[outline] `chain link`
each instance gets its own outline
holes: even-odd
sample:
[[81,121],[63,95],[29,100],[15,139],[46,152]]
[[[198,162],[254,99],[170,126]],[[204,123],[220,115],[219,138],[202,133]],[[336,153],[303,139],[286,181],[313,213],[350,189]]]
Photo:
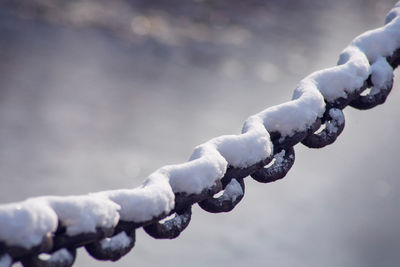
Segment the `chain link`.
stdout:
[[[0,257],[10,257],[13,262],[21,261],[24,266],[49,266],[65,267],[73,265],[76,255],[77,248],[84,247],[90,255],[99,260],[106,260],[115,261],[127,254],[135,245],[135,230],[142,227],[146,233],[157,239],[170,239],[178,237],[183,230],[189,225],[192,212],[192,205],[197,203],[204,210],[212,213],[229,212],[240,202],[244,195],[245,189],[244,178],[251,176],[255,180],[262,183],[269,183],[283,178],[294,164],[295,158],[294,146],[301,143],[311,148],[321,148],[334,142],[344,129],[345,123],[343,109],[349,105],[358,109],[369,109],[384,103],[392,88],[393,83],[388,84],[377,93],[361,95],[366,89],[373,87],[370,76],[360,88],[353,93],[330,102],[326,101],[326,109],[322,118],[318,118],[307,130],[297,132],[289,137],[282,138],[280,134],[276,132],[269,133],[274,147],[273,155],[261,161],[246,168],[228,167],[225,175],[212,186],[197,194],[175,193],[175,208],[168,214],[163,214],[156,218],[139,224],[120,220],[116,227],[110,228],[98,228],[95,233],[86,233],[73,236],[67,235],[65,226],[60,221],[57,231],[50,235],[46,235],[40,245],[27,249],[15,246],[7,246],[4,242],[0,242]],[[400,49],[398,49],[390,56],[385,58],[394,70],[400,64]],[[121,239],[125,240],[118,246],[111,245]],[[159,221],[173,214],[174,217],[163,222]],[[213,196],[223,190],[222,196],[217,197]],[[49,254],[47,258],[43,258],[43,253]]]

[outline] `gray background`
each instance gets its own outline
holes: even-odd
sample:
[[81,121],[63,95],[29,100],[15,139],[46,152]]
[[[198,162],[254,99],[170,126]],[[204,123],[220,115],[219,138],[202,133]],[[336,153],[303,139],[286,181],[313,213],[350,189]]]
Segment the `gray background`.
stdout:
[[[342,49],[358,34],[382,25],[385,15],[396,2],[387,0],[281,1],[173,1],[58,1],[36,0],[32,1],[5,1],[0,6],[0,202],[5,203],[41,195],[67,195],[138,186],[149,173],[164,165],[183,162],[188,159],[194,146],[218,135],[240,133],[242,123],[248,116],[268,107],[289,100],[296,83],[313,71],[334,65]],[[396,79],[393,91],[385,104],[369,111],[345,110],[347,127],[336,143],[321,150],[312,150],[296,146],[297,160],[291,171],[284,180],[266,186],[246,178],[247,193],[236,209],[228,214],[207,214],[195,206],[191,223],[177,240],[155,240],[144,234],[142,230],[137,231],[137,243],[133,251],[116,263],[104,263],[93,260],[81,249],[75,266],[363,266],[399,266],[400,254],[399,179],[398,148],[400,81]]]

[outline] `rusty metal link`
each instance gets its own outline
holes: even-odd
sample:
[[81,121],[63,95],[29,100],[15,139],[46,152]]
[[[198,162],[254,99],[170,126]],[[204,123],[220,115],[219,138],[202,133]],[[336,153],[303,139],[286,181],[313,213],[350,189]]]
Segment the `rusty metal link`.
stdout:
[[282,151],[274,156],[274,160],[270,166],[264,167],[260,169],[251,175],[252,178],[259,182],[263,183],[267,183],[276,181],[285,177],[293,165],[295,160],[295,151],[293,147]]
[[76,248],[69,249],[63,248],[58,250],[51,254],[30,255],[30,257],[26,257],[21,261],[24,267],[68,267],[72,266],[75,260],[76,256]]
[[324,123],[323,126],[324,128],[319,132],[311,134],[301,141],[304,145],[310,148],[321,148],[325,146],[333,143],[342,132],[344,128],[345,124],[345,119],[342,109],[332,108],[326,111],[323,118]]
[[155,238],[160,239],[173,239],[179,236],[182,231],[187,227],[191,219],[192,210],[190,205],[189,207],[183,210],[177,211],[174,217],[164,222],[165,223],[157,222],[143,227],[146,233]]
[[[212,197],[198,203],[198,204],[202,209],[211,213],[215,213],[228,212],[234,209],[234,208],[242,199],[244,195],[245,191],[245,184],[243,178],[241,179],[232,179],[228,185],[224,189],[222,195],[216,198]],[[234,192],[235,188],[234,187],[238,182],[239,186],[240,184],[241,192]]]

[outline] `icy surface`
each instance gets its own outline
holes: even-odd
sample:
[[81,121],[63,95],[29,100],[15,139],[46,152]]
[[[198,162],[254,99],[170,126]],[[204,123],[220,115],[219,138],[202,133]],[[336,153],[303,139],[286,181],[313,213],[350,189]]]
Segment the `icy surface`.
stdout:
[[106,249],[114,251],[120,250],[127,247],[132,243],[132,239],[126,235],[127,234],[123,231],[118,234],[114,236],[111,238],[106,238],[104,239],[100,242],[102,249]]
[[[250,166],[270,156],[273,150],[269,133],[278,132],[283,137],[290,136],[311,126],[325,111],[325,101],[332,102],[359,89],[370,75],[373,85],[372,93],[378,92],[380,88],[388,86],[392,79],[392,70],[385,58],[392,55],[395,50],[400,47],[400,3],[387,16],[385,26],[365,33],[354,39],[341,54],[337,66],[314,72],[305,78],[296,86],[291,101],[268,108],[248,118],[244,124],[240,135],[227,135],[215,138],[195,148],[188,162],[165,166],[152,173],[139,188],[105,191],[83,196],[33,198],[22,202],[0,206],[0,240],[9,245],[15,245],[29,248],[39,244],[46,235],[54,233],[60,220],[67,228],[67,234],[72,235],[95,231],[96,227],[114,227],[120,220],[143,222],[159,216],[168,214],[174,207],[175,193],[196,194],[212,186],[218,180],[222,178],[229,166],[241,168]],[[237,181],[233,179],[224,191],[230,196],[235,199],[243,192]],[[338,112],[331,110],[329,115],[340,122],[343,118]],[[283,159],[279,154],[274,160],[278,162]]]

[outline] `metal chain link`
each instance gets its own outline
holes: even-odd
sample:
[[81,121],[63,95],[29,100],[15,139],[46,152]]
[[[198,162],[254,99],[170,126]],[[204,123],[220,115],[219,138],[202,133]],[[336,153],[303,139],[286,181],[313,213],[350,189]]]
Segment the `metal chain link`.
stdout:
[[[281,138],[280,133],[271,133],[271,140],[274,146],[273,155],[247,168],[240,168],[228,167],[224,177],[216,182],[212,187],[205,189],[198,194],[175,193],[175,208],[169,213],[139,224],[133,222],[121,221],[113,228],[98,228],[95,233],[86,233],[73,236],[67,236],[66,228],[61,221],[55,233],[45,236],[41,244],[30,249],[14,246],[7,246],[4,242],[0,242],[0,257],[10,257],[12,262],[21,262],[25,266],[67,267],[73,265],[76,255],[77,248],[84,247],[90,255],[99,260],[106,260],[115,261],[127,254],[135,245],[135,230],[142,227],[148,235],[158,239],[172,239],[178,237],[183,230],[187,227],[191,220],[192,206],[197,203],[204,210],[212,213],[227,212],[232,210],[243,198],[245,189],[244,178],[251,176],[255,180],[262,183],[269,183],[283,178],[294,164],[295,158],[294,146],[301,143],[311,148],[321,148],[334,142],[344,129],[345,119],[342,110],[349,105],[358,109],[369,109],[383,103],[392,89],[392,83],[382,89],[376,94],[360,95],[366,90],[372,86],[371,77],[369,77],[360,88],[353,93],[332,102],[326,101],[326,110],[324,116],[318,119],[305,131],[297,132],[290,137]],[[396,49],[392,56],[387,57],[387,62],[395,69],[400,63],[400,49]],[[230,183],[238,183],[243,193],[236,195],[232,195],[228,188]],[[120,247],[107,246],[123,235],[128,243]],[[173,214],[174,217],[163,222],[159,221]],[[213,196],[224,189],[223,194],[217,198]],[[48,254],[47,259],[41,257],[42,252]]]

